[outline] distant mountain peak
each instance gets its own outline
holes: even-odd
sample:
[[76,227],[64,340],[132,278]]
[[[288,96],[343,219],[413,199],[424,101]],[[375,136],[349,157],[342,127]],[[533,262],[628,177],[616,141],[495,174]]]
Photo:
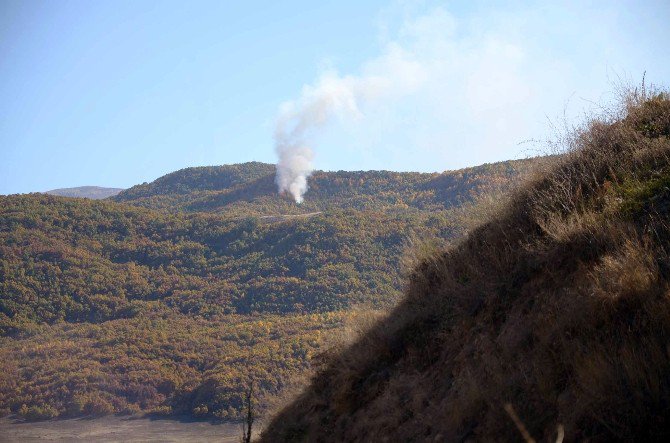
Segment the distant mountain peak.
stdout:
[[47,194],[67,197],[71,197],[95,199],[103,199],[117,195],[125,189],[121,188],[113,188],[94,186],[80,186],[82,187],[62,188],[56,189],[44,192]]

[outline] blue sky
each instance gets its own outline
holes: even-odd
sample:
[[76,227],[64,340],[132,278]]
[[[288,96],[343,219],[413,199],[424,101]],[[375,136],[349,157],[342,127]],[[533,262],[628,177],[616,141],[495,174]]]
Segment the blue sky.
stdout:
[[[519,144],[525,140],[548,136],[548,119],[577,116],[596,103],[610,101],[618,80],[638,82],[646,70],[647,81],[668,85],[670,74],[670,2],[494,2],[427,2],[349,1],[331,2],[298,1],[282,2],[18,1],[0,0],[0,194],[28,192],[83,185],[128,187],[188,166],[224,164],[255,160],[276,163],[275,123],[287,103],[299,106],[329,78],[357,87],[356,113],[336,112],[308,133],[315,168],[331,170],[377,169],[439,171],[538,153],[536,144]],[[377,92],[373,85],[386,85]]]

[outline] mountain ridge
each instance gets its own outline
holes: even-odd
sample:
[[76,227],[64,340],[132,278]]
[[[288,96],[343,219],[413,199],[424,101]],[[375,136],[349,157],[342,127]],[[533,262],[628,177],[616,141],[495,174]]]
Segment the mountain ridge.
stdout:
[[131,187],[113,198],[114,201],[168,211],[243,213],[247,215],[296,214],[339,208],[344,209],[348,208],[382,210],[429,209],[442,210],[461,203],[451,199],[451,194],[465,198],[474,198],[494,190],[501,191],[509,189],[503,182],[513,186],[514,178],[527,172],[539,162],[543,161],[542,157],[494,163],[440,173],[429,173],[382,171],[315,171],[309,179],[309,189],[302,204],[296,204],[287,196],[278,196],[274,179],[274,165],[256,162],[231,165],[189,168],[183,169],[159,178],[153,182]]

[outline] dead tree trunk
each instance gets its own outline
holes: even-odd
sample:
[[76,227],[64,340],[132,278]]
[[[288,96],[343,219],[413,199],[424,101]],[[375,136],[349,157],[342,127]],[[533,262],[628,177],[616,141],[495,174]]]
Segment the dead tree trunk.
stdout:
[[253,382],[251,382],[246,392],[245,399],[245,403],[246,415],[243,422],[242,427],[243,434],[242,439],[242,443],[251,443],[252,430],[252,426],[254,421],[253,396]]

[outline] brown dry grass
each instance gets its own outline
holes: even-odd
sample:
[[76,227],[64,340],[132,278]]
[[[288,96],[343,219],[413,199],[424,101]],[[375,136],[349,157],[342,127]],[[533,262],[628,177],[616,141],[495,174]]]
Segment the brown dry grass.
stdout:
[[572,131],[560,140],[567,151],[549,168],[518,190],[490,220],[472,231],[463,242],[447,250],[420,254],[407,281],[406,298],[389,316],[373,324],[359,339],[326,355],[309,387],[271,421],[264,433],[263,441],[413,441],[518,440],[522,437],[504,407],[509,403],[531,436],[539,441],[555,440],[559,428],[567,440],[660,440],[670,436],[670,258],[666,249],[670,238],[670,97],[644,88],[628,95],[621,108]]

